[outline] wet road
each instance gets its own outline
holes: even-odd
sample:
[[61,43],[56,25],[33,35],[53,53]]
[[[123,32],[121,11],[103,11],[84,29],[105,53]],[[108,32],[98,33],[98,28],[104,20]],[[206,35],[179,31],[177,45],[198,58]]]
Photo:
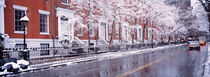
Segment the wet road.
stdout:
[[171,47],[163,49],[152,50],[147,52],[132,55],[115,58],[111,59],[95,61],[91,62],[77,64],[69,66],[59,67],[55,68],[51,68],[44,70],[16,75],[21,77],[23,77],[21,76],[28,77],[35,77],[39,76],[48,77],[202,77],[203,71],[203,64],[205,60],[207,49],[208,51],[207,47],[202,47],[201,50],[188,50],[187,46],[185,45],[186,46]]

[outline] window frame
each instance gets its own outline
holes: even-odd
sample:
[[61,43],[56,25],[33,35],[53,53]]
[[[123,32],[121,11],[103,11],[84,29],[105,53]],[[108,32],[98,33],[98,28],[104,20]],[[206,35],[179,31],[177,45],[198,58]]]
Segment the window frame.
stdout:
[[[39,10],[39,14],[40,16],[39,17],[42,15],[40,14],[48,16],[47,17],[47,22],[46,20],[47,26],[46,24],[47,28],[46,26],[47,30],[46,32],[41,32],[41,30],[39,31],[41,35],[49,35],[49,16],[50,12],[49,11]],[[41,29],[41,25],[40,24],[41,24],[40,19],[42,18],[39,18],[39,23],[40,23],[39,26],[40,28],[38,29]]]
[[[93,27],[90,27],[89,30],[89,35],[90,37],[94,37],[95,33],[94,35],[94,31]],[[93,33],[90,32],[91,30],[92,32]]]
[[[77,32],[77,36],[83,36],[83,28],[78,28]],[[81,30],[81,34],[80,32]]]
[[14,11],[13,9],[14,13],[13,16],[14,14],[14,22],[13,20],[14,24],[14,33],[21,34],[25,33],[23,32],[25,31],[16,31],[15,26],[16,28],[15,21],[16,21],[15,18],[15,11],[17,10],[24,11],[25,12],[25,16],[28,9],[27,7],[17,5],[13,5],[13,7]]
[[149,29],[145,28],[144,38],[148,40],[148,30]]
[[116,33],[116,37],[119,37],[119,32],[120,34],[119,30],[119,26],[121,25],[117,24],[115,26]]
[[[15,48],[22,49],[24,48],[24,44],[20,43],[16,43],[18,44],[15,44]],[[26,45],[27,45],[27,44],[26,43]]]
[[[43,50],[40,50],[40,56],[45,56],[50,55],[50,51],[51,50],[47,49]],[[49,48],[50,44],[48,43],[40,43],[40,47],[42,48],[42,45],[47,45],[48,48]],[[45,52],[45,54],[41,53],[44,52]],[[46,53],[47,51],[47,55]]]
[[151,42],[152,38],[152,29],[149,28],[148,31],[148,40],[150,40]]
[[137,39],[141,41],[143,40],[143,31],[142,27],[138,27],[137,30],[138,30],[137,33],[138,31],[137,36],[138,38]]

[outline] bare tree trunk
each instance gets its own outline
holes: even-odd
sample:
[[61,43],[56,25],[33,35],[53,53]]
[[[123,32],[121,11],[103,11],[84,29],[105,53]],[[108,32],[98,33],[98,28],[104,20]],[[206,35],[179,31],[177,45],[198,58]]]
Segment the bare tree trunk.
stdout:
[[[89,51],[90,45],[90,21],[88,19],[88,54],[90,50]],[[89,5],[88,14],[88,18],[90,15],[90,8],[91,10],[90,4],[90,0],[89,0],[88,7]]]
[[132,41],[132,46],[134,44],[135,34],[135,29],[133,30]]
[[89,51],[90,47],[90,25],[88,23],[88,54],[90,50]]
[[115,26],[115,21],[114,19],[112,26],[112,31],[110,35],[111,35],[110,41],[109,44],[110,44],[109,47],[110,51],[112,49],[113,39],[114,30]]
[[[95,50],[95,53],[98,53],[98,45],[99,33],[99,29],[97,27],[96,32],[95,40],[96,42],[96,46],[94,50]],[[94,30],[94,32],[95,32],[95,31]]]
[[122,45],[122,39],[121,35],[122,29],[121,28],[122,26],[120,24],[119,29],[119,43],[120,41]]
[[144,23],[143,34],[143,42],[144,44],[145,34],[145,27],[146,27]]

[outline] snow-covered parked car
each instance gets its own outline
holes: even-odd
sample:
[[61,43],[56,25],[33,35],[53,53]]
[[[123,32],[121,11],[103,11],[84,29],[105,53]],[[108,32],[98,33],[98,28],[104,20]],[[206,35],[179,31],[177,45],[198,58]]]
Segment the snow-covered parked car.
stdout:
[[190,50],[195,49],[196,49],[200,50],[200,45],[199,41],[188,41],[188,46]]
[[0,60],[1,63],[0,64],[1,64],[0,71],[1,72],[9,72],[18,73],[24,70],[25,69],[27,69],[29,65],[29,62],[25,60],[21,60],[23,59],[19,60],[15,59],[16,58],[12,58],[5,61],[6,60]]

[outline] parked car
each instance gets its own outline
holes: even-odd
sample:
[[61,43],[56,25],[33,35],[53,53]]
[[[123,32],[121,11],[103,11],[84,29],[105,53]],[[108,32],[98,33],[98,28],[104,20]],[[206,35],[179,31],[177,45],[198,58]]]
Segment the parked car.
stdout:
[[200,50],[200,45],[199,41],[188,41],[188,46],[190,50],[195,49],[196,49]]

